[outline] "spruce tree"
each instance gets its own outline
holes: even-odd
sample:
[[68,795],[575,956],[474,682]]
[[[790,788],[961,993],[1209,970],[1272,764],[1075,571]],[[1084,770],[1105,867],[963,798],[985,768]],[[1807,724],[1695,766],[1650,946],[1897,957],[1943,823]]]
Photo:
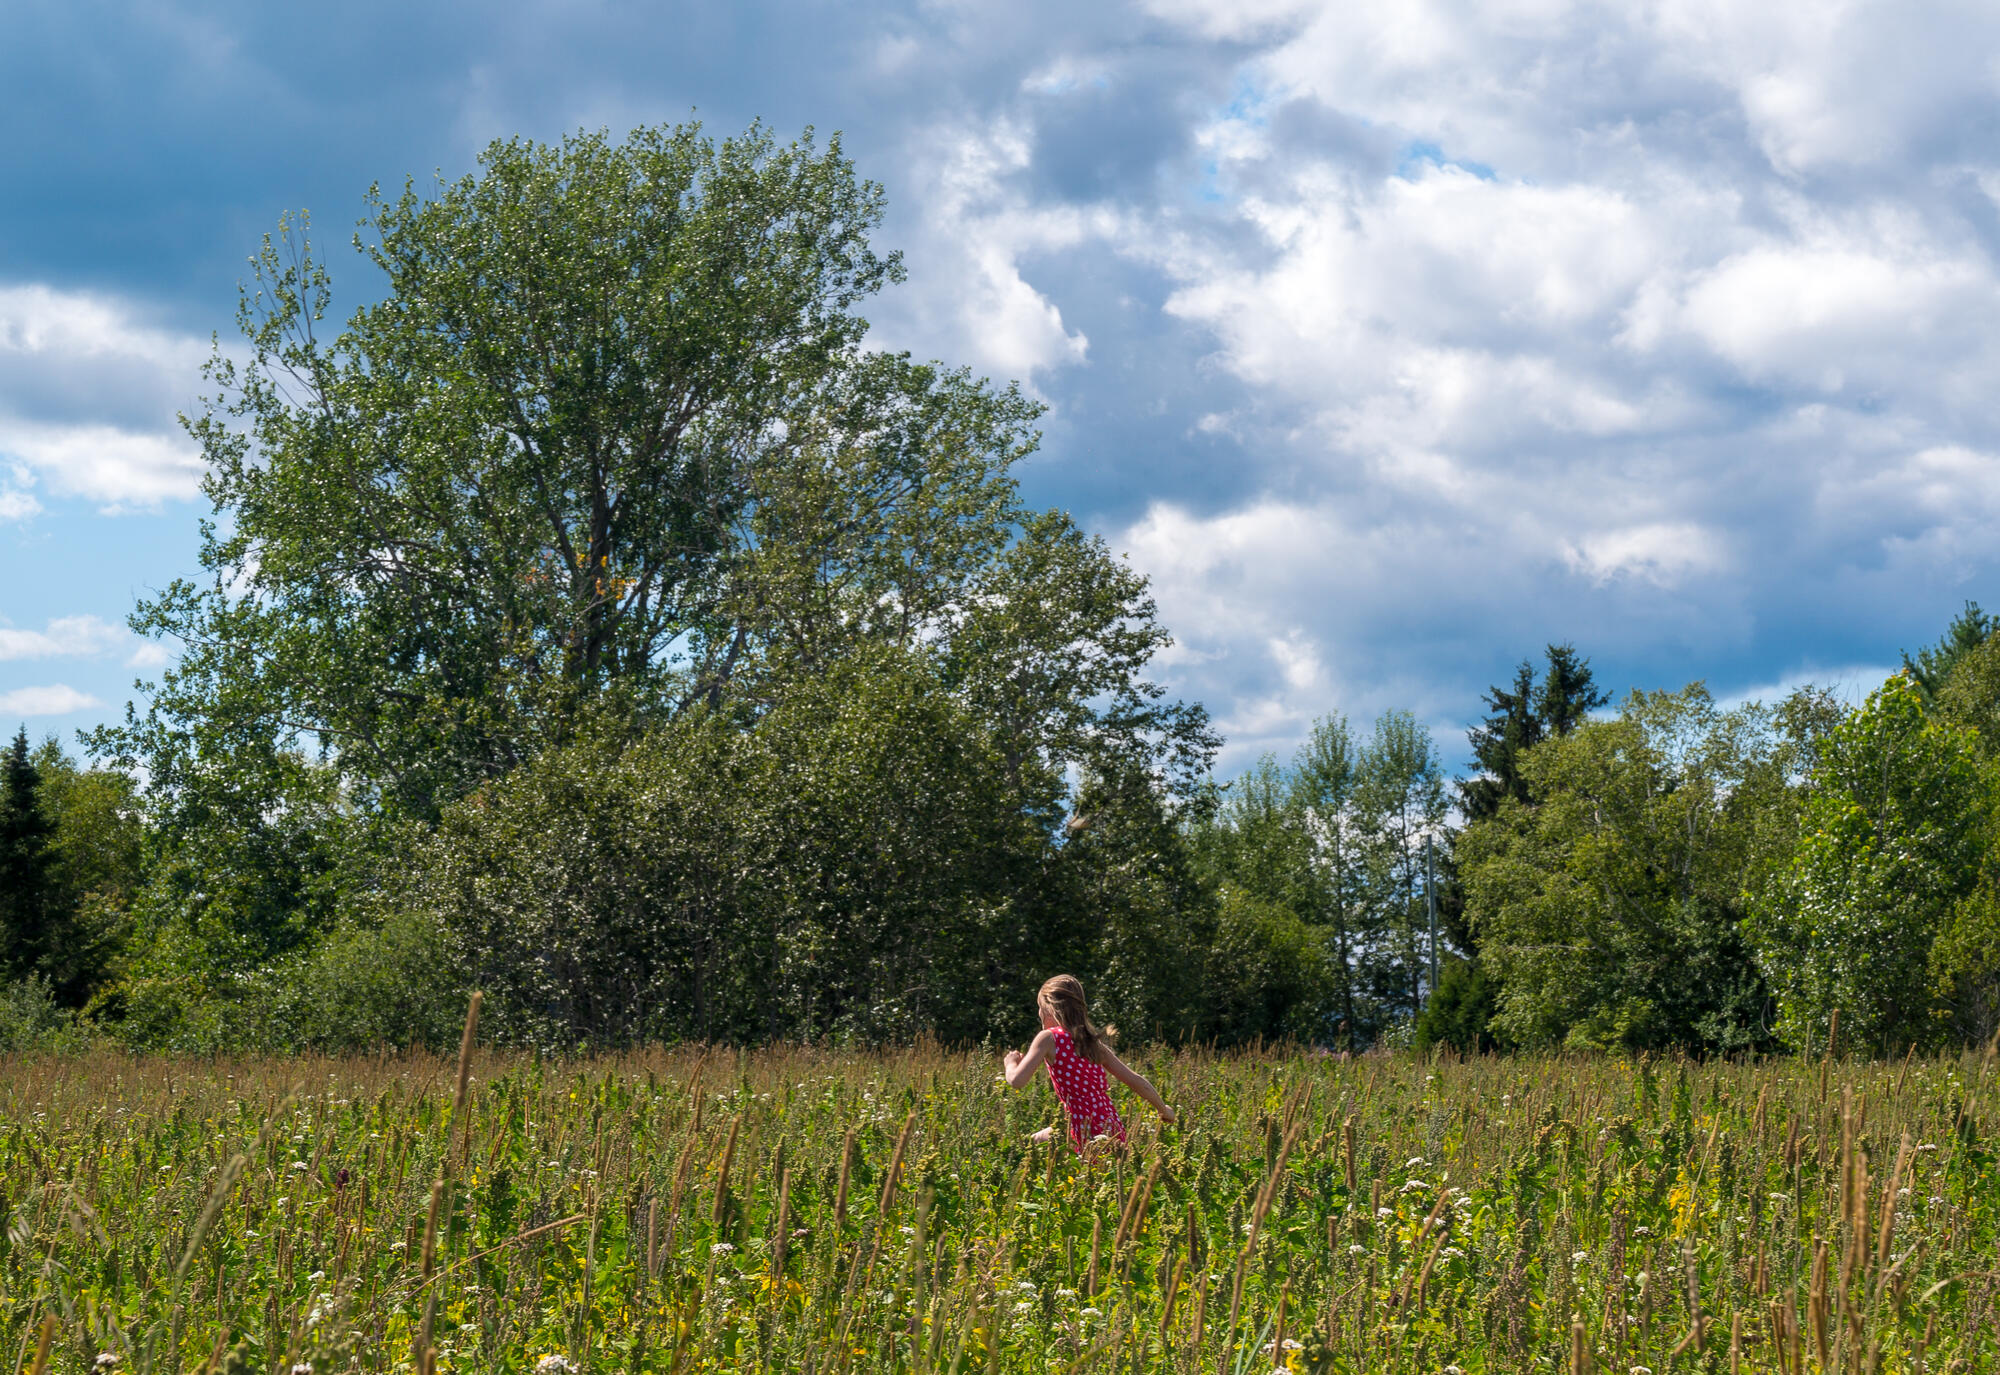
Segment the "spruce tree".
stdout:
[[40,969],[51,954],[53,826],[41,801],[41,775],[30,756],[24,726],[16,735],[0,772],[0,975],[19,980]]
[[1968,600],[1938,642],[1917,652],[1914,657],[1907,652],[1902,653],[1903,668],[1916,682],[1924,700],[1933,702],[1958,662],[2000,629],[2000,617],[1984,613],[1976,602]]
[[1536,669],[1525,659],[1518,667],[1511,689],[1497,686],[1484,695],[1491,714],[1468,734],[1481,773],[1459,783],[1463,807],[1468,823],[1492,816],[1507,796],[1525,804],[1531,799],[1519,769],[1519,755],[1544,739],[1564,736],[1588,719],[1589,712],[1607,704],[1610,696],[1596,687],[1588,661],[1570,643],[1545,646],[1546,670],[1538,684]]

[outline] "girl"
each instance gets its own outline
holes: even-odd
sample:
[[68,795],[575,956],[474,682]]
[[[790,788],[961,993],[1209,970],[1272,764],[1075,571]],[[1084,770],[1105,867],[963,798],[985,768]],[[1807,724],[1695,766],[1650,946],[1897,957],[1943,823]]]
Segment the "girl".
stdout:
[[[1037,1001],[1043,1027],[1025,1055],[1010,1048],[1003,1057],[1005,1081],[1012,1088],[1028,1083],[1043,1060],[1047,1060],[1055,1092],[1064,1109],[1071,1146],[1078,1152],[1094,1137],[1107,1136],[1124,1142],[1126,1131],[1106,1092],[1107,1070],[1153,1106],[1165,1124],[1173,1124],[1178,1116],[1145,1078],[1125,1065],[1111,1048],[1108,1032],[1095,1027],[1088,1019],[1082,985],[1073,975],[1058,975],[1047,980],[1039,991]],[[1032,1141],[1051,1139],[1053,1126],[1033,1134]]]

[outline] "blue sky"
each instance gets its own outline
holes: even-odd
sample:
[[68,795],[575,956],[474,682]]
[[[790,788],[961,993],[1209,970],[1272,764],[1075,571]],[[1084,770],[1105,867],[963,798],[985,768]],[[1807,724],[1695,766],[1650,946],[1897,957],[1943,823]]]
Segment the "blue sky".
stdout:
[[[193,569],[200,469],[173,416],[193,403],[211,334],[228,337],[245,258],[283,210],[309,208],[323,240],[344,241],[369,183],[463,173],[489,139],[700,117],[721,134],[762,116],[781,133],[836,130],[891,203],[881,244],[905,250],[910,279],[868,310],[879,342],[1023,381],[1052,407],[1025,481],[1032,498],[1071,509],[1149,575],[1177,644],[1162,669],[1174,689],[1207,702],[1230,741],[1226,765],[1293,744],[1318,714],[1416,710],[1455,760],[1481,690],[1549,640],[1574,640],[1614,690],[1704,680],[1727,698],[1812,679],[1861,692],[1971,597],[1993,602],[2000,492],[2000,11],[1938,4],[1508,3],[1370,6],[1168,0],[1129,4],[371,4],[329,7],[13,0],[0,15],[0,723],[65,734],[115,715],[167,652],[123,630],[134,597]],[[346,306],[373,289],[360,265],[334,257]]]

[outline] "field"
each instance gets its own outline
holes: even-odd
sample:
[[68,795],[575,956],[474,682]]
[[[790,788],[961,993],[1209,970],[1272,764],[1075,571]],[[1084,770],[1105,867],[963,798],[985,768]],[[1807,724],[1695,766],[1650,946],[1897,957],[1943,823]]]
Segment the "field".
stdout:
[[992,1059],[920,1049],[874,1056],[798,1049],[685,1051],[563,1062],[492,1056],[184,1062],[114,1056],[15,1059],[0,1068],[0,1357],[18,1371],[713,1371],[1348,1371],[1389,1372],[1992,1370],[1999,1355],[1993,1065],[1978,1057],[1891,1063],[1367,1059],[1159,1052],[1137,1058],[1185,1117],[1178,1130],[1142,1125],[1128,1154],[1089,1158],[1023,1141],[1055,1111],[1046,1086],[1009,1094]]

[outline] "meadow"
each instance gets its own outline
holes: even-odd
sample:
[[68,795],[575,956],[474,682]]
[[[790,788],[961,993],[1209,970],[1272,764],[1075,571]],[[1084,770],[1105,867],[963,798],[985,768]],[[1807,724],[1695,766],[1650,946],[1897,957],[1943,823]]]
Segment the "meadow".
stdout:
[[1954,1371],[1994,1369],[2000,1350],[1991,1054],[1892,1063],[1327,1056],[1151,1050],[1134,1058],[1184,1116],[1165,1129],[1126,1097],[1130,1150],[1087,1154],[1024,1140],[1057,1112],[1045,1085],[1009,1093],[994,1057],[920,1048],[874,1054],[793,1047],[746,1051],[694,1048],[565,1061],[499,1054],[189,1061],[108,1053],[15,1058],[0,1066],[0,1335],[12,1371],[508,1371],[1209,1371],[1528,1372]]

